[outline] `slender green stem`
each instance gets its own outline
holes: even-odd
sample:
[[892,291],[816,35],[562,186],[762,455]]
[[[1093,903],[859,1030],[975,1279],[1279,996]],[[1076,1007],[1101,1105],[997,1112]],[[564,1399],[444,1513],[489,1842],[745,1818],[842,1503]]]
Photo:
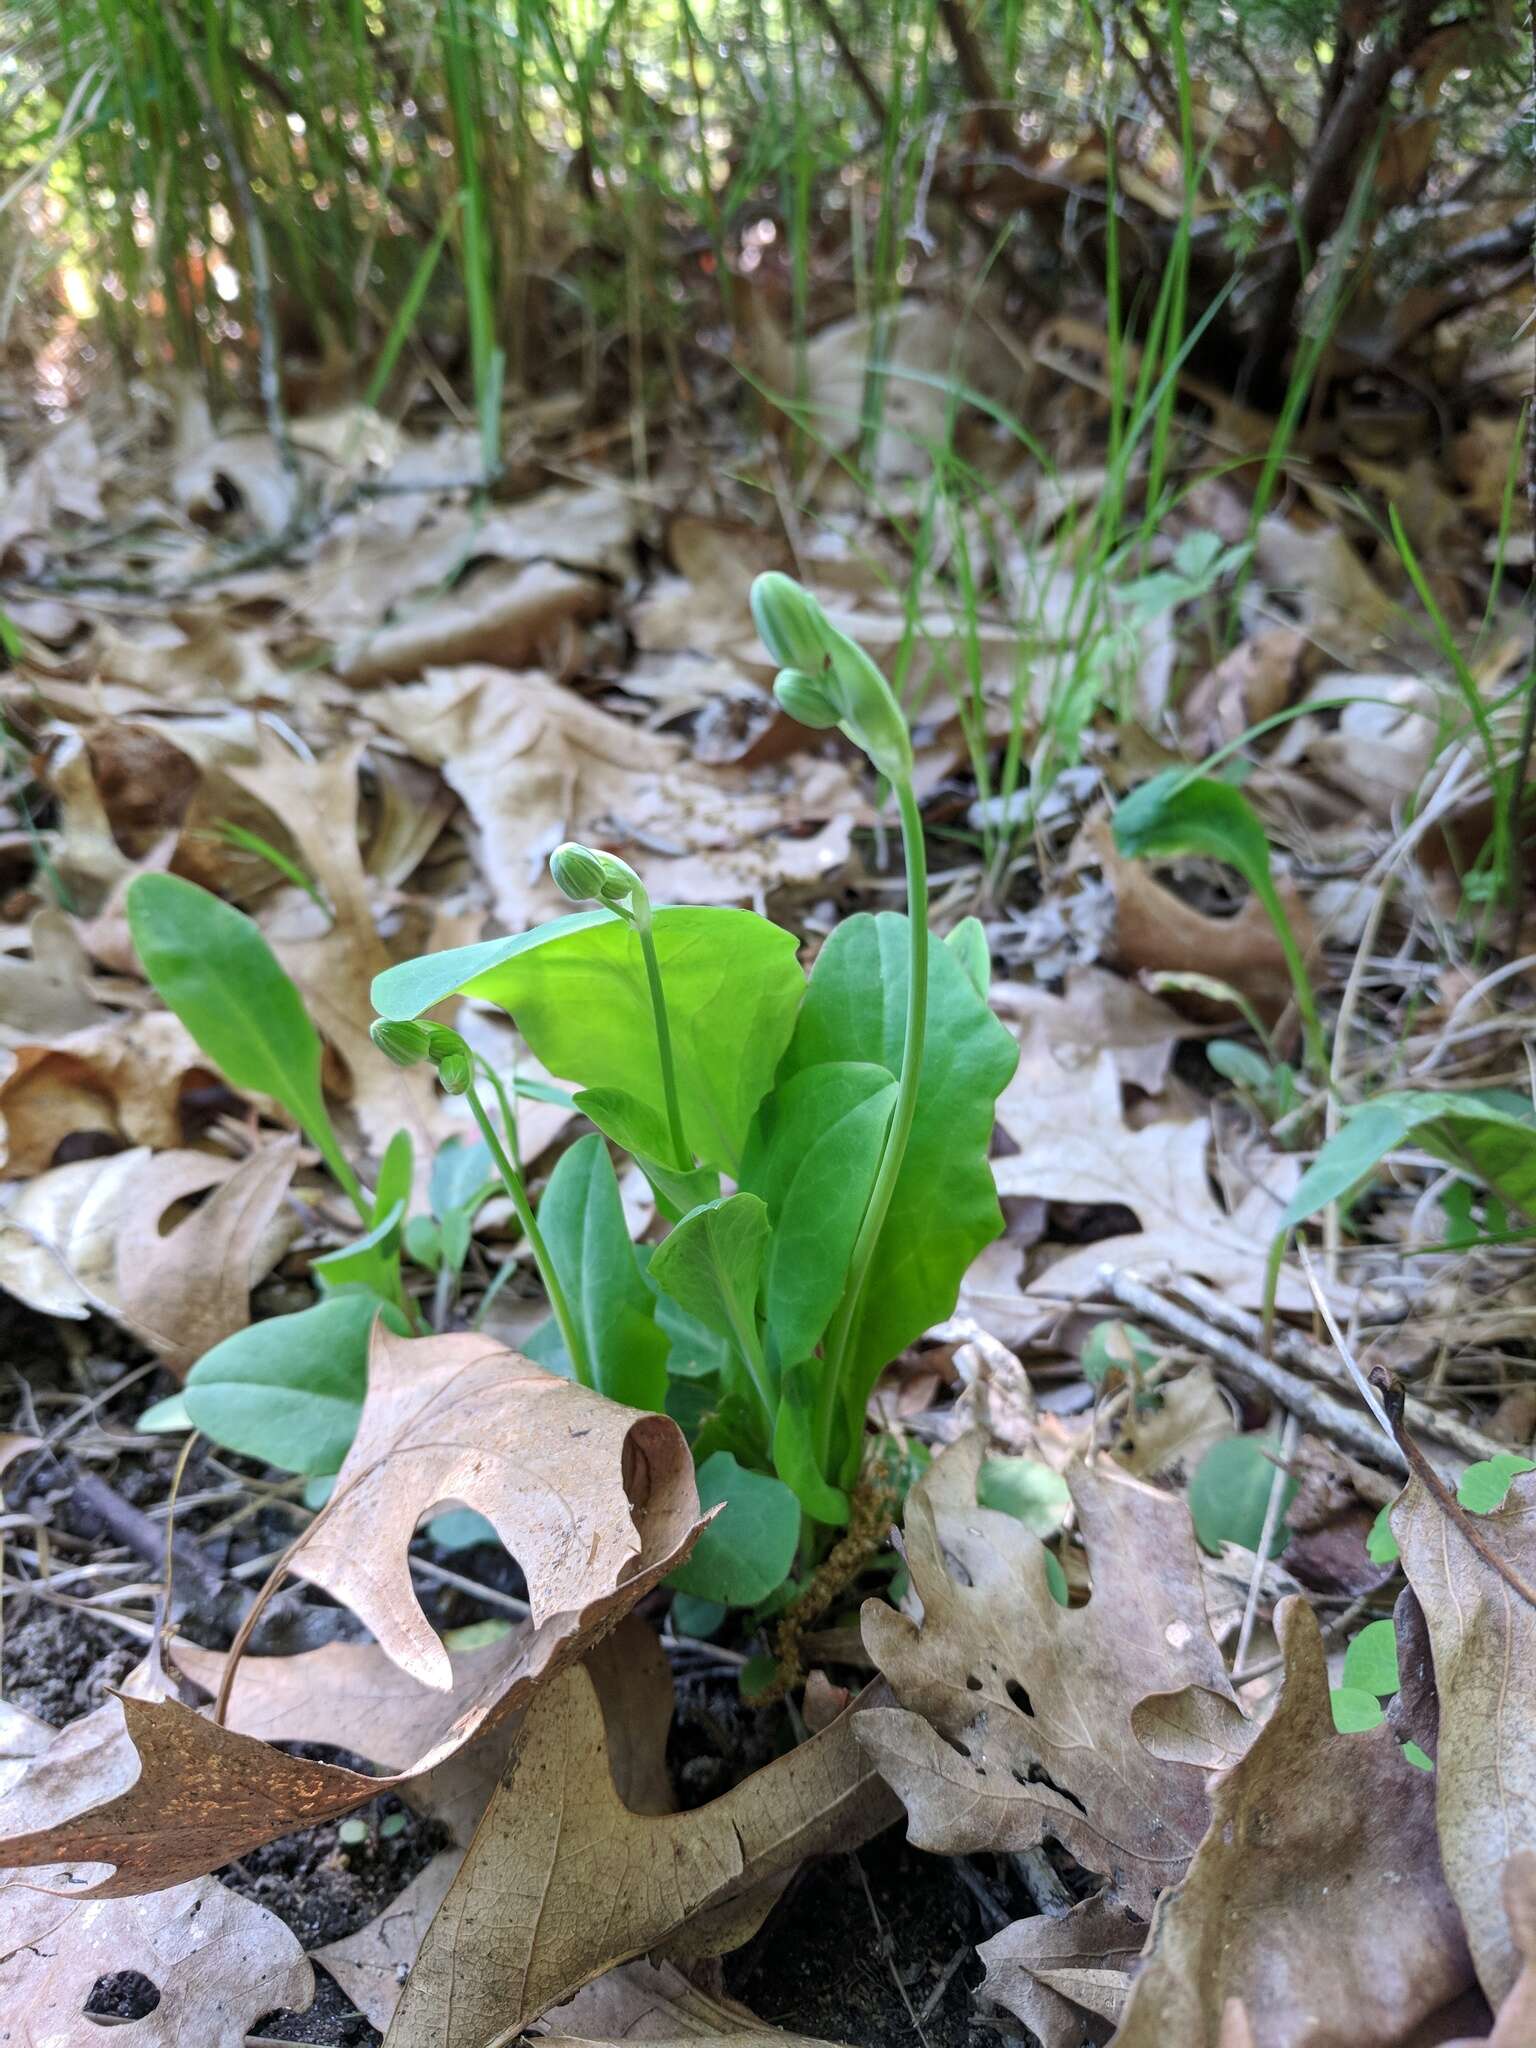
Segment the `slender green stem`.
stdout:
[[540,1231],[521,1178],[479,1096],[473,1080],[467,1092],[468,1102],[527,1240],[577,1380],[590,1389],[594,1384],[590,1366],[571,1308]]
[[742,1317],[733,1298],[728,1295],[727,1307],[731,1325],[761,1407],[767,1434],[768,1449],[771,1455],[776,1414],[776,1407],[761,1341],[749,1312],[747,1318]]
[[311,1128],[308,1133],[316,1143],[332,1172],[366,1228],[371,1228],[373,1223],[372,1205],[368,1201],[356,1174],[337,1144],[333,1133]]
[[1291,928],[1278,892],[1271,885],[1259,892],[1269,915],[1286,962],[1300,1016],[1307,1063],[1316,1077],[1326,1081],[1330,1067],[1325,1038],[1304,956]]
[[669,1021],[653,934],[648,918],[635,926],[642,952],[653,1013],[670,1140],[674,1151],[674,1164],[680,1172],[688,1172],[693,1162],[684,1133],[678,1096]]
[[[830,1468],[832,1427],[838,1399],[846,1394],[849,1345],[878,1241],[887,1218],[915,1117],[926,1033],[929,944],[927,873],[921,814],[910,780],[896,785],[906,866],[909,933],[909,962],[906,1020],[898,1094],[872,1190],[852,1253],[847,1284],[829,1342],[818,1400],[818,1442],[824,1474]],[[848,1484],[856,1478],[860,1449],[856,1432],[846,1460]]]

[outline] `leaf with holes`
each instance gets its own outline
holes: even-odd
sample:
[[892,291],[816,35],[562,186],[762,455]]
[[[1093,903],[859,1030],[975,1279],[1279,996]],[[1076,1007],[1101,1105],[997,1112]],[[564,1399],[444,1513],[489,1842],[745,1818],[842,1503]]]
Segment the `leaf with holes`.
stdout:
[[1159,1757],[1140,1739],[1132,1717],[1144,1702],[1193,1692],[1228,1751],[1242,1747],[1249,1733],[1207,1621],[1199,1555],[1183,1503],[1129,1479],[1080,1465],[1067,1476],[1093,1576],[1093,1595],[1083,1607],[1062,1608],[1050,1593],[1043,1545],[1013,1517],[975,1505],[980,1443],[968,1438],[944,1453],[909,1497],[905,1526],[908,1563],[924,1619],[919,1623],[874,1600],[862,1610],[865,1645],[894,1690],[898,1706],[861,1718],[860,1737],[908,1808],[910,1838],[920,1847],[946,1853],[1023,1850],[1053,1836],[1090,1870],[1106,1874],[1122,1901],[1145,1916],[1157,1892],[1181,1876],[1210,1818],[1210,1770],[1184,1756]]

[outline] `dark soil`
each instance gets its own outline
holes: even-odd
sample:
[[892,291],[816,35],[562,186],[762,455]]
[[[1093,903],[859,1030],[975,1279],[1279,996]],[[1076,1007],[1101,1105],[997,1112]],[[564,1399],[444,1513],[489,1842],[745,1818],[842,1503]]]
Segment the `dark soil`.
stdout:
[[899,1823],[855,1855],[829,1857],[805,1870],[751,1943],[724,1961],[725,1988],[765,2022],[811,2036],[851,2043],[857,2048],[997,2048],[997,2034],[974,2020],[972,1993],[984,1973],[973,1949],[995,1929],[958,1873],[955,1859],[929,1855],[908,1845]]
[[21,1610],[21,1599],[8,1596],[7,1626],[0,1661],[0,1694],[9,1704],[56,1728],[97,1708],[143,1656],[143,1644],[90,1614],[55,1607],[34,1596]]

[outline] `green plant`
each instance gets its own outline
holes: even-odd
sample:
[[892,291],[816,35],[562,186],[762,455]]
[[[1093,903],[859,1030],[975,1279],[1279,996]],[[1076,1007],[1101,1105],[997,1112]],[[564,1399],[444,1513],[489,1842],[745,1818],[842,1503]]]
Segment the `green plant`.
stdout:
[[1155,860],[1197,855],[1217,859],[1237,869],[1262,905],[1273,926],[1284,955],[1302,1025],[1307,1062],[1318,1079],[1327,1074],[1327,1050],[1306,961],[1273,878],[1269,844],[1256,812],[1241,791],[1232,785],[1188,770],[1170,768],[1142,785],[1117,806],[1112,820],[1116,845],[1123,855]]
[[[1001,1227],[987,1156],[994,1101],[1012,1072],[1017,1049],[987,1008],[975,931],[933,948],[926,926],[926,862],[905,718],[881,672],[789,578],[763,576],[752,592],[758,630],[783,669],[775,686],[781,705],[812,727],[840,727],[892,787],[901,821],[911,914],[852,917],[833,932],[806,981],[790,934],[743,910],[653,907],[638,873],[606,852],[567,845],[550,862],[563,892],[599,903],[517,936],[402,964],[375,981],[376,1040],[396,1060],[433,1059],[445,1084],[466,1091],[550,1293],[556,1327],[533,1340],[536,1357],[620,1399],[673,1411],[692,1434],[701,1484],[725,1509],[678,1584],[693,1598],[748,1605],[772,1595],[795,1558],[811,1566],[848,1519],[865,1460],[864,1409],[882,1367],[952,1303],[967,1264]],[[546,1066],[580,1085],[574,1101],[597,1129],[562,1158],[534,1217],[516,1166],[494,1140],[461,1039],[418,1019],[454,993],[499,1003]],[[609,1143],[636,1158],[673,1228],[646,1260],[624,1234]],[[775,1566],[774,1586],[760,1587],[765,1559]]]

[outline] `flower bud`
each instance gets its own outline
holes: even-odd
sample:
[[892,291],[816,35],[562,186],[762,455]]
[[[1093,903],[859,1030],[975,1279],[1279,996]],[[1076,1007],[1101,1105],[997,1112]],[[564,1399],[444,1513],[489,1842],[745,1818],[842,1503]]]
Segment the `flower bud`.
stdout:
[[833,630],[819,602],[793,579],[779,572],[767,572],[756,577],[749,595],[753,617],[763,643],[782,667],[814,675],[825,666],[828,651],[827,636]]
[[472,1080],[472,1064],[467,1052],[449,1054],[437,1064],[437,1077],[440,1085],[447,1094],[456,1096],[468,1093]]
[[550,874],[558,889],[570,900],[578,902],[598,897],[602,890],[604,875],[603,856],[577,842],[564,842],[548,857]]
[[429,1031],[419,1021],[376,1019],[370,1027],[369,1034],[373,1043],[398,1068],[411,1068],[429,1055]]
[[780,672],[774,683],[774,695],[781,708],[796,721],[808,727],[819,729],[835,727],[839,723],[840,713],[823,683],[813,676],[797,669],[785,669]]

